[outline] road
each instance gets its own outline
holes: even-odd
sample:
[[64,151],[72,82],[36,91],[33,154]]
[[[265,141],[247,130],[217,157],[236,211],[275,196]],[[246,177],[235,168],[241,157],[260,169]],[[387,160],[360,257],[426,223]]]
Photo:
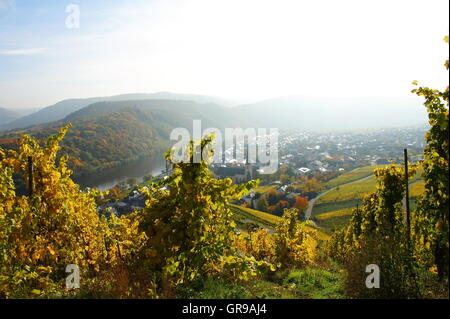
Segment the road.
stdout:
[[334,190],[339,187],[350,184],[358,182],[372,177],[374,175],[372,174],[365,177],[349,182],[341,184],[331,188],[328,190],[322,193],[321,193],[317,196],[309,201],[309,204],[307,209],[305,213],[305,219],[308,220],[310,219],[312,212],[314,204],[319,198]]

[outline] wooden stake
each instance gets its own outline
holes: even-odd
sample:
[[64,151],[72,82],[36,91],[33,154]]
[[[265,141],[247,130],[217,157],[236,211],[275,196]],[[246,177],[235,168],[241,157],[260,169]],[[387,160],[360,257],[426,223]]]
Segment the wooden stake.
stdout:
[[408,158],[407,149],[404,149],[404,156],[405,176],[405,190],[406,216],[407,236],[408,242],[410,245],[411,235],[410,214],[409,197],[409,191],[408,170]]

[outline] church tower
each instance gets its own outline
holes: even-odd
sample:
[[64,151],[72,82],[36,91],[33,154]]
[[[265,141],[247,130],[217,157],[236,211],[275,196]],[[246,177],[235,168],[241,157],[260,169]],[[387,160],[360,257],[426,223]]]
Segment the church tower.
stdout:
[[244,177],[245,175],[245,180],[248,181],[253,180],[253,168],[251,164],[249,162],[249,155],[248,157],[249,150],[248,152],[249,147],[247,145],[246,156],[245,170]]

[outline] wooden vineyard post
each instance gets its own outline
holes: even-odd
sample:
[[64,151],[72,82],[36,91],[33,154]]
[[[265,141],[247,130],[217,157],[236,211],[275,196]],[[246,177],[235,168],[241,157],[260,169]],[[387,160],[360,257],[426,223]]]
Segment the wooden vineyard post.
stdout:
[[409,195],[409,190],[408,169],[408,158],[407,149],[404,149],[404,156],[405,176],[405,199],[406,213],[406,217],[407,235],[408,245],[410,245],[411,239],[411,231],[410,216]]

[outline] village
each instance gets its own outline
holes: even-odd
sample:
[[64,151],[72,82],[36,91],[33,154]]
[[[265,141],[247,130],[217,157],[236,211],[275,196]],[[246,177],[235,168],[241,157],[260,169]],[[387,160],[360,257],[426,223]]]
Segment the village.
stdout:
[[[279,170],[273,174],[261,174],[261,164],[248,162],[248,153],[245,153],[244,160],[239,162],[235,159],[222,163],[211,163],[210,167],[212,174],[217,178],[230,178],[235,183],[242,183],[255,179],[260,179],[260,186],[271,186],[277,193],[282,194],[282,199],[293,202],[298,197],[303,197],[309,200],[318,195],[318,188],[306,192],[304,188],[298,187],[299,183],[313,179],[322,182],[359,167],[390,164],[390,162],[399,163],[403,161],[402,153],[404,148],[408,149],[410,155],[409,160],[414,163],[420,160],[424,145],[423,138],[426,131],[426,126],[415,126],[417,127],[398,128],[344,132],[315,133],[296,130],[282,131],[279,138]],[[168,164],[165,169],[157,176],[152,177],[140,184],[133,180],[128,183],[123,182],[115,186],[124,195],[110,200],[99,206],[99,210],[107,209],[118,215],[129,214],[136,208],[141,208],[145,206],[145,198],[139,189],[149,187],[142,185],[168,178],[172,171]],[[252,191],[247,195],[243,197],[236,203],[257,209],[259,196],[257,192]],[[228,149],[226,153],[234,150]]]

